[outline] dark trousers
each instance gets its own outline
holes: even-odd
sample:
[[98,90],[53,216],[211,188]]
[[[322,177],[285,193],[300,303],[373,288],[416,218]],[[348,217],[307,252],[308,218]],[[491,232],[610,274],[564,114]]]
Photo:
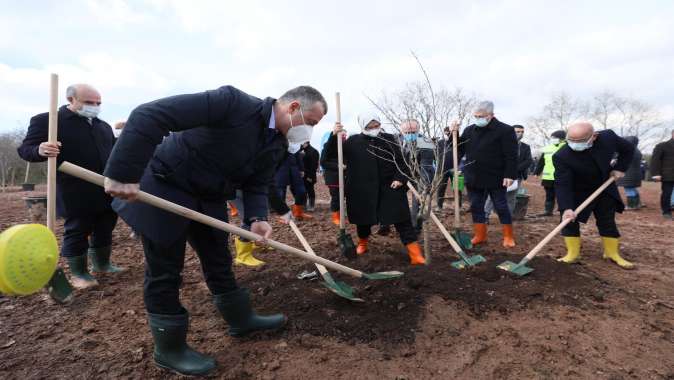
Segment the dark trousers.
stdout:
[[[600,236],[605,237],[618,238],[620,235],[615,222],[616,202],[613,198],[607,195],[601,195],[596,201],[593,211],[593,213]],[[566,225],[562,230],[562,236],[573,237],[580,237],[580,229],[579,222],[575,221]]]
[[99,214],[71,217],[66,217],[64,225],[64,232],[61,253],[62,257],[71,257],[84,255],[89,247],[96,248],[111,246],[112,240],[112,233],[117,221],[117,215],[113,210],[109,210]]
[[330,200],[330,211],[335,212],[340,210],[339,197],[339,187],[337,186],[328,186],[331,199]]
[[224,293],[237,289],[237,284],[231,267],[232,259],[228,245],[228,234],[196,222],[191,222],[185,235],[170,246],[163,246],[142,236],[142,240],[145,256],[144,301],[148,312],[160,314],[181,314],[183,309],[179,299],[179,291],[182,281],[186,243],[187,241],[194,248],[199,258],[206,283],[211,293],[215,295]]
[[501,225],[512,224],[512,217],[508,206],[505,187],[498,187],[500,188],[490,189],[468,188],[468,192],[471,204],[471,212],[474,225],[475,224],[482,224],[486,222],[485,203],[488,196],[491,198],[495,209],[499,217]]
[[556,196],[555,195],[555,188],[553,187],[544,187],[545,191],[545,211],[548,212],[552,212],[554,208]]
[[[413,226],[410,219],[406,221],[394,224],[394,225],[400,237],[401,242],[406,245],[413,242],[417,241],[417,232]],[[357,234],[359,238],[365,239],[369,237],[371,233],[371,229],[372,225],[357,225]]]
[[306,192],[308,200],[315,200],[316,197],[315,192],[313,178],[312,181],[308,181],[306,177],[305,179],[304,177],[303,182]]
[[661,201],[660,199],[662,214],[671,214],[671,200],[672,192],[674,188],[674,181],[663,181],[661,184]]
[[[445,196],[448,185],[448,181],[453,181],[453,170],[448,170],[443,174],[443,178],[441,183],[439,184],[437,192],[437,207],[442,208],[445,200]],[[462,198],[463,194],[459,191],[459,205],[462,206]],[[453,192],[453,187],[449,189]]]
[[300,205],[305,205],[307,195],[303,180],[300,176],[299,172],[295,170],[281,170],[277,172],[275,179],[280,198],[281,196],[284,201],[286,198],[286,190],[289,185],[293,196],[294,196],[295,204]]

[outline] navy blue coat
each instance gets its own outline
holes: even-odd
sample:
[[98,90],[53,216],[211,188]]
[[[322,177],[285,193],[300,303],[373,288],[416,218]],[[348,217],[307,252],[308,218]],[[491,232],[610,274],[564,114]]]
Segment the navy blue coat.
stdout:
[[464,168],[465,183],[468,188],[485,189],[492,189],[502,187],[504,178],[518,179],[517,168],[517,139],[513,127],[501,122],[494,117],[488,124],[482,128],[472,125],[468,126],[460,136],[458,149],[459,153],[459,159],[465,155],[466,161]]
[[[242,189],[244,197],[244,219],[267,216],[267,194],[276,167],[287,147],[287,139],[275,129],[269,128],[274,99],[268,98],[262,100],[247,94],[231,86],[224,86],[217,89],[195,94],[172,96],[141,105],[132,112],[121,135],[114,148],[105,171],[105,176],[124,183],[140,183],[142,190],[226,222],[225,201],[235,198],[235,189]],[[129,203],[116,199],[112,205],[118,213],[131,227],[151,240],[166,245],[171,244],[184,234],[189,223],[189,219],[137,202]]]
[[[611,171],[615,170],[625,172],[633,157],[635,146],[626,140],[618,136],[611,130],[602,130],[598,135],[589,151],[589,155],[594,162],[587,162],[587,154],[573,151],[567,144],[553,155],[553,163],[555,167],[555,191],[558,201],[559,208],[561,212],[568,209],[574,209],[586,199],[604,182],[608,179]],[[624,207],[616,185],[613,183],[602,193],[613,198],[616,203],[616,211],[622,212]],[[586,209],[577,216],[577,220],[583,223],[587,222],[596,202],[592,202]],[[617,152],[617,164],[613,168],[610,163]],[[601,178],[594,177],[598,166]]]
[[[57,140],[62,144],[60,153],[57,157],[57,165],[67,161],[100,174],[102,174],[114,144],[115,140],[112,130],[109,124],[97,118],[92,118],[92,125],[83,117],[69,110],[65,105],[58,110],[58,117]],[[111,199],[102,188],[66,174],[57,171],[56,202],[57,215],[65,218],[92,215],[111,210]],[[42,113],[31,118],[26,136],[21,145],[17,150],[20,157],[28,162],[40,162],[48,160],[38,154],[39,145],[48,140],[48,113]]]

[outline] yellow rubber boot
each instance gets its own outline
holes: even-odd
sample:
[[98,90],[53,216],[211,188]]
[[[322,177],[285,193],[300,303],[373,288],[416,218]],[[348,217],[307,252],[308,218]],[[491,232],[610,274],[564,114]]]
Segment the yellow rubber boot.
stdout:
[[569,264],[577,262],[580,258],[581,238],[579,237],[564,237],[564,241],[567,249],[567,254],[563,257],[558,259],[557,261],[562,262]]
[[235,260],[235,264],[239,265],[243,265],[252,267],[256,267],[264,264],[264,262],[253,257],[254,243],[252,242],[244,242],[237,238],[235,240],[236,257]]
[[619,238],[602,237],[603,247],[604,245],[604,251],[603,258],[608,259],[614,262],[624,269],[634,269],[634,264],[622,258],[619,253]]

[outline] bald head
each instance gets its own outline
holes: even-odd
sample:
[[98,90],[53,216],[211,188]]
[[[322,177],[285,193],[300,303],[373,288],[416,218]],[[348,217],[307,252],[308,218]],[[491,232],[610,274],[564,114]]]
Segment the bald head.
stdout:
[[567,136],[567,140],[580,142],[581,141],[586,141],[591,138],[594,134],[594,130],[592,124],[588,122],[577,122],[570,125],[568,129]]
[[67,87],[66,94],[67,99],[70,104],[68,107],[71,111],[76,112],[81,111],[86,106],[90,108],[93,107],[98,108],[101,104],[101,95],[93,86],[86,84],[75,84]]

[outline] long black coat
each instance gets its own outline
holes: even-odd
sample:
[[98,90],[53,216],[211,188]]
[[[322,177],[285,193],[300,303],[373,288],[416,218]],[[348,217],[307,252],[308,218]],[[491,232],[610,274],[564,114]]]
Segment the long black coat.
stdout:
[[533,162],[530,145],[522,142],[518,142],[517,169],[517,179],[527,179],[529,169]]
[[651,172],[651,176],[662,176],[662,181],[674,181],[674,138],[667,141],[657,144],[652,155],[650,168]]
[[[575,152],[567,145],[563,147],[553,155],[553,161],[555,168],[555,193],[558,200],[559,210],[575,209],[586,199],[604,182],[608,179],[611,171],[615,170],[625,172],[631,162],[635,149],[633,145],[624,139],[618,136],[611,130],[604,130],[599,132],[597,137],[592,146],[587,152]],[[616,211],[621,212],[625,209],[616,185],[613,183],[604,191],[603,196],[611,196],[616,201]],[[597,201],[590,204],[586,209],[577,216],[577,220],[586,223]],[[610,163],[617,152],[617,162],[613,168]],[[598,172],[602,175],[599,179],[594,175]]]
[[[323,169],[323,175],[325,184],[330,187],[335,187],[339,186],[338,164],[336,140],[331,146],[329,141],[335,136],[331,135],[330,139],[323,146],[320,157],[320,165]],[[346,177],[346,170],[344,174]]]
[[490,189],[502,187],[504,178],[517,179],[517,141],[514,128],[494,118],[484,127],[473,125],[468,126],[460,136],[459,145],[459,157],[466,156],[466,164],[464,168],[465,183],[468,188],[483,189]]
[[319,163],[319,152],[314,148],[310,144],[304,150],[303,160],[305,177],[312,180],[312,183],[316,183],[316,179]]
[[624,177],[617,181],[617,186],[628,187],[641,187],[642,175],[641,168],[642,154],[637,147],[638,145],[638,138],[634,136],[628,136],[624,138],[629,142],[634,145],[635,149],[634,152],[633,157],[625,173]]
[[[404,170],[404,165],[401,161],[401,151],[392,134],[380,133],[378,137],[370,137],[363,134],[354,135],[348,138],[343,147],[344,160],[348,170],[348,175],[345,180],[345,194],[348,217],[350,222],[357,225],[394,224],[411,219],[407,197],[406,178],[389,159],[395,157],[400,168]],[[337,140],[333,134],[326,144],[325,154],[329,157],[337,158]],[[397,189],[390,189],[393,181],[400,181],[404,185]]]
[[[285,137],[269,126],[274,99],[268,98],[262,100],[247,94],[231,86],[224,86],[217,89],[195,94],[180,95],[157,100],[137,107],[131,114],[108,162],[105,172],[106,176],[124,183],[140,183],[142,190],[221,220],[226,220],[225,200],[235,198],[235,189],[242,189],[244,198],[244,219],[267,216],[267,193],[276,168],[288,145]],[[138,202],[131,203],[115,200],[113,205],[123,219],[138,232],[156,242],[167,245],[172,243],[185,233],[190,220]]]
[[[92,125],[83,117],[69,110],[65,105],[58,110],[58,119],[57,140],[62,144],[60,153],[57,157],[57,165],[67,161],[95,172],[102,174],[114,144],[115,140],[112,130],[109,124],[97,118],[92,118]],[[56,202],[57,215],[64,217],[76,217],[86,215],[91,215],[110,210],[112,199],[106,194],[102,188],[66,174],[57,171]],[[31,118],[26,137],[21,146],[17,150],[20,157],[28,162],[39,162],[48,160],[38,154],[39,145],[48,140],[48,113],[42,113]]]

